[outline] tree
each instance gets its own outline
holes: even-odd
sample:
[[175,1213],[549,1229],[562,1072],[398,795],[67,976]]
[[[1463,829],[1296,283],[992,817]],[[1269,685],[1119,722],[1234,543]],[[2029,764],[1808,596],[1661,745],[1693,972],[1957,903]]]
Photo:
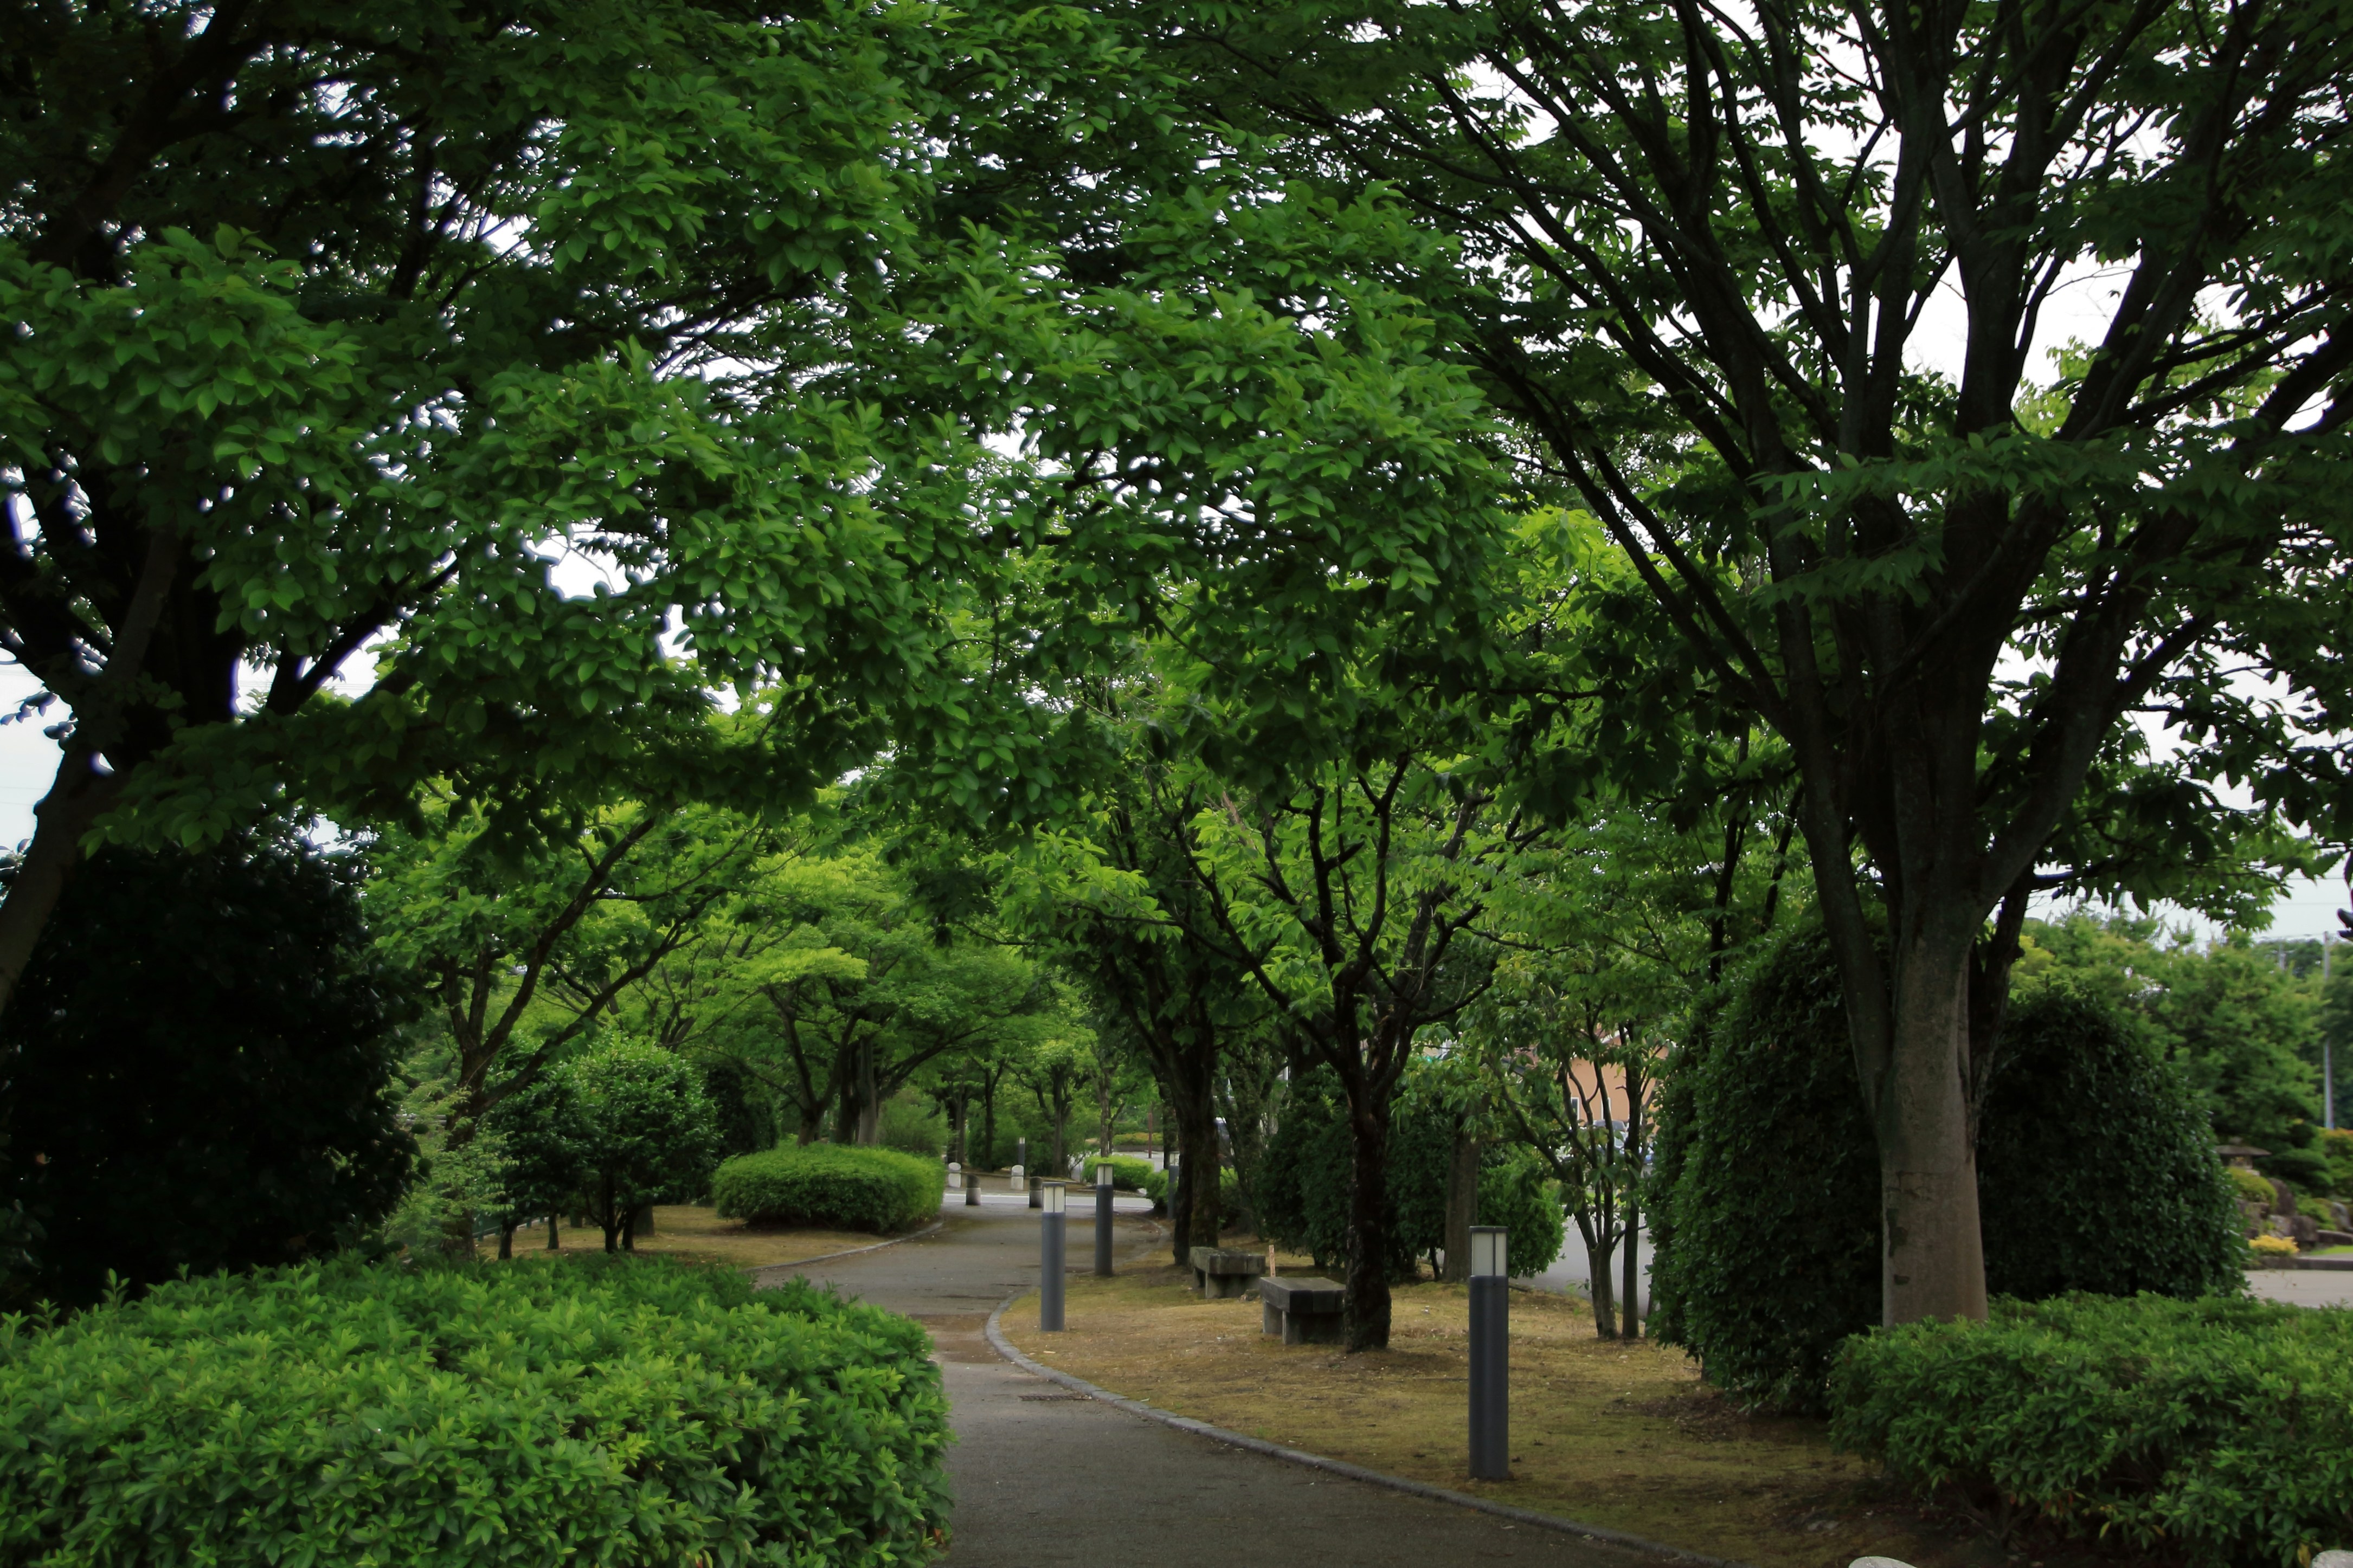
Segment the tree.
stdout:
[[718,1142],[714,1112],[690,1063],[650,1044],[615,1037],[565,1060],[554,1075],[579,1118],[578,1158],[587,1211],[603,1230],[606,1252],[634,1247],[634,1215],[644,1204],[689,1200],[697,1194],[715,1166]]
[[455,1059],[448,1077],[458,1132],[504,1097],[529,1087],[546,1064],[611,1014],[625,993],[684,948],[713,935],[707,921],[778,837],[757,821],[711,809],[681,810],[630,803],[581,818],[567,812],[525,834],[500,834],[479,809],[428,795],[413,827],[387,826],[378,832],[372,857],[378,873],[368,892],[386,952],[417,975],[449,1038]]
[[1492,862],[1512,841],[1514,826],[1487,821],[1491,799],[1473,783],[1449,773],[1445,749],[1431,756],[1407,745],[1294,774],[1262,793],[1203,813],[1202,849],[1190,858],[1209,910],[1243,970],[1270,1003],[1278,1026],[1303,1054],[1330,1069],[1345,1099],[1352,1152],[1345,1338],[1351,1351],[1386,1346],[1390,1326],[1388,1163],[1392,1105],[1423,1029],[1452,1020],[1487,987],[1490,958],[1476,936]]
[[504,1165],[500,1176],[504,1202],[498,1214],[500,1258],[512,1258],[513,1234],[518,1226],[537,1216],[545,1219],[547,1249],[560,1247],[560,1219],[565,1212],[577,1212],[596,1179],[597,1132],[567,1073],[540,1074],[516,1091],[498,1098],[484,1121]]
[[[1564,485],[1619,543],[1719,696],[1755,712],[1788,742],[1804,785],[1798,814],[1841,967],[1857,1070],[1882,1160],[1885,1321],[1985,1313],[1973,1156],[1975,1102],[1995,1063],[2010,973],[2031,899],[2073,882],[2163,878],[2169,858],[2142,853],[2126,868],[2063,860],[2065,826],[2128,714],[2150,710],[2176,722],[2192,757],[2108,796],[2099,813],[2178,851],[2211,832],[2217,804],[2195,781],[2226,770],[2256,777],[2266,800],[2307,816],[2333,811],[2343,771],[2328,744],[2295,745],[2292,716],[2337,730],[2346,698],[2320,649],[2341,645],[2346,603],[2336,574],[2353,336],[2340,309],[2353,255],[2341,242],[2352,35],[2338,5],[1815,8],[1390,4],[1139,7],[1134,17],[1234,122],[1288,134],[1296,167],[1347,189],[1377,179],[1466,248],[1491,285],[1447,296],[1492,395],[1526,436],[1529,481]],[[2039,382],[2034,353],[2067,289],[2105,269],[2114,302]],[[2234,658],[2280,672],[2284,703],[2221,678]],[[1951,321],[1954,353],[1936,364],[1934,336]]]
[[410,1177],[417,1147],[400,1124],[393,1076],[399,1034],[417,1005],[400,973],[370,946],[350,857],[320,855],[290,833],[242,836],[204,851],[106,849],[73,885],[25,972],[25,1006],[0,1017],[0,1072],[11,1084],[3,1193],[42,1222],[25,1294],[82,1304],[102,1294],[110,1273],[137,1287],[191,1271],[274,1266],[354,1242],[390,1211]]

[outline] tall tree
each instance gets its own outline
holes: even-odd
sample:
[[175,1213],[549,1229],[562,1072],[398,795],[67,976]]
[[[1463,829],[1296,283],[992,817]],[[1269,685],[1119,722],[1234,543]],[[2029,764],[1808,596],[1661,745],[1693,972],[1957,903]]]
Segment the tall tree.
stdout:
[[[1985,1313],[1973,1148],[1976,1103],[1993,1065],[2019,933],[2064,819],[2126,716],[2154,710],[2210,752],[2184,764],[2192,778],[2232,765],[2295,810],[2336,810],[2345,771],[2327,746],[2288,752],[2295,715],[2340,719],[2346,700],[2320,650],[2344,631],[2342,466],[2353,407],[2353,248],[2344,245],[2353,11],[2340,4],[1770,5],[1737,13],[1680,1],[1140,6],[1131,14],[1235,121],[1289,135],[1299,170],[1346,189],[1378,180],[1469,249],[1493,285],[1451,296],[1491,394],[1527,434],[1531,480],[1562,484],[1611,532],[1723,699],[1748,707],[1784,737],[1804,781],[1799,816],[1841,973],[1859,1081],[1881,1151],[1885,1321]],[[2036,359],[2070,295],[2102,280],[2109,297],[2045,376]],[[2237,658],[2282,671],[2287,700],[2221,679]],[[2215,809],[2194,787],[2175,817]]]

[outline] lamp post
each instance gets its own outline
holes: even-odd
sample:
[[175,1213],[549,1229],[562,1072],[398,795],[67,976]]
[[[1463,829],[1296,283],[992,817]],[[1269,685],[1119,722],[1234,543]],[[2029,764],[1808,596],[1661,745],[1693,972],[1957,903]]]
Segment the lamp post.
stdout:
[[1064,1327],[1064,1270],[1067,1182],[1049,1179],[1040,1183],[1041,1234],[1040,1331],[1061,1331]]
[[1098,1159],[1094,1173],[1095,1205],[1094,1272],[1097,1277],[1108,1278],[1113,1274],[1113,1173],[1109,1159]]
[[1471,1265],[1469,1282],[1469,1424],[1470,1475],[1476,1479],[1499,1480],[1508,1478],[1507,1355],[1508,1328],[1506,1258],[1506,1229],[1497,1226],[1472,1226],[1470,1233]]

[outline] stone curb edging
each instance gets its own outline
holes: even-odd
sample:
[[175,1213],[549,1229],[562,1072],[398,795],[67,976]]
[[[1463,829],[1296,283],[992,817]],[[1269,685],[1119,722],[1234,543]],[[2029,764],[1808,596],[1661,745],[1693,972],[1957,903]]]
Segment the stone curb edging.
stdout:
[[1405,1494],[1468,1509],[1534,1527],[1647,1553],[1694,1568],[1750,1568],[1747,1564],[1676,1548],[1605,1527],[1591,1525],[1375,1470],[1225,1429],[1112,1393],[1077,1377],[1039,1363],[1013,1346],[1002,1332],[1000,1322],[1005,1311],[1029,1290],[1011,1294],[989,1315],[984,1331],[992,1348],[1003,1358],[1028,1372],[1137,1416],[1220,1443],[1319,1471]]
[[946,1222],[944,1217],[921,1230],[864,1246],[819,1255],[807,1258],[753,1267],[744,1270],[753,1277],[755,1289],[759,1288],[759,1277],[775,1270],[801,1268],[812,1264],[860,1255],[930,1236],[943,1229]]

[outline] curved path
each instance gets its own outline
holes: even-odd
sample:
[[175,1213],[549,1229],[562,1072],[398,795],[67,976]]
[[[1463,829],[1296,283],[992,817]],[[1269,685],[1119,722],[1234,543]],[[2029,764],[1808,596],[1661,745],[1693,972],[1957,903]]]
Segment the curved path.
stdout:
[[[1008,1295],[1038,1284],[1039,1218],[1020,1199],[994,1194],[976,1210],[952,1194],[942,1232],[871,1253],[761,1271],[764,1283],[799,1274],[927,1324],[938,1346],[958,1437],[949,1465],[957,1500],[946,1568],[1181,1568],[1227,1562],[1326,1563],[1352,1568],[1450,1568],[1456,1564],[1510,1563],[1527,1568],[1646,1568],[1659,1559],[1314,1471],[1165,1426],[1061,1388],[997,1358],[982,1337],[987,1315]],[[1143,1257],[1159,1244],[1140,1215],[1122,1214],[1117,1231],[1123,1258]],[[1092,1268],[1092,1218],[1072,1214],[1068,1248],[1077,1268]]]

